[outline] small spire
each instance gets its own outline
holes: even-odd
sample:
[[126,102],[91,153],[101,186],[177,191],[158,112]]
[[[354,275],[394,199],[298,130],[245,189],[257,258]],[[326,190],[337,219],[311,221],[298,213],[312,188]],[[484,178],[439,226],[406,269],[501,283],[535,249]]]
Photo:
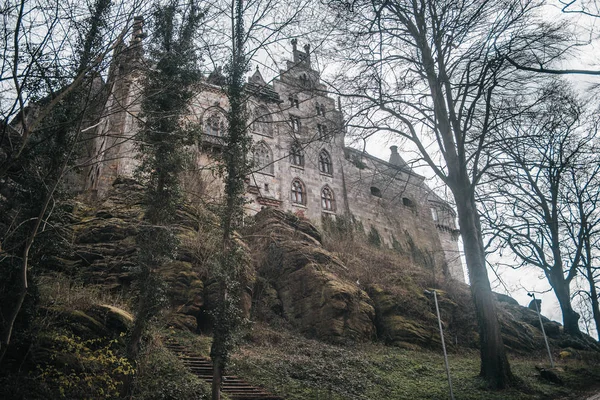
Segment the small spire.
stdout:
[[266,83],[263,78],[261,73],[260,72],[258,64],[256,67],[255,73],[249,78],[249,82],[253,82],[264,86]]

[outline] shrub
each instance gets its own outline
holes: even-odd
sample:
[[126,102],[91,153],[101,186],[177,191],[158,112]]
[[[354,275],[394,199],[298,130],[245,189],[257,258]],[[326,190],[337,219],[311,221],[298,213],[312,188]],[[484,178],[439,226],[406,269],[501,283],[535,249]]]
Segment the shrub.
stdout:
[[78,336],[59,334],[54,334],[48,339],[52,340],[50,359],[40,364],[31,373],[32,379],[39,384],[45,398],[50,399],[62,398],[71,399],[99,398],[108,399],[120,398],[122,381],[125,376],[133,374],[133,368],[126,358],[118,356],[113,349],[118,340],[95,339],[83,340]]
[[138,361],[138,366],[137,375],[134,384],[133,394],[132,399],[137,400],[201,400],[210,398],[210,388],[202,381],[188,370],[185,367],[170,351],[151,343],[141,355]]

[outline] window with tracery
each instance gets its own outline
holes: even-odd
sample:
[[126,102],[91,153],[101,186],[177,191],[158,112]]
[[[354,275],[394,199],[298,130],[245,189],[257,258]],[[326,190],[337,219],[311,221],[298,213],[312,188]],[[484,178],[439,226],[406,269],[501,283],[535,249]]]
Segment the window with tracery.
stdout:
[[327,132],[327,126],[326,126],[322,124],[317,124],[317,128],[318,138],[320,140],[327,140],[328,136]]
[[328,186],[324,186],[321,192],[321,201],[322,209],[325,210],[330,211],[334,211],[335,209],[335,200],[333,192]]
[[304,167],[304,154],[302,148],[298,142],[293,142],[290,148],[290,161],[292,165]]
[[327,174],[332,174],[332,165],[331,158],[329,154],[326,150],[322,150],[319,155],[319,168],[320,172]]
[[273,174],[274,173],[274,169],[272,153],[270,149],[266,143],[260,142],[255,146],[254,153],[254,161],[257,171]]
[[299,179],[295,179],[292,181],[291,196],[292,203],[299,204],[303,205],[306,204],[306,193],[304,185]]
[[219,112],[213,112],[205,121],[204,128],[204,132],[206,135],[217,136],[225,136],[226,130],[225,119],[223,115]]

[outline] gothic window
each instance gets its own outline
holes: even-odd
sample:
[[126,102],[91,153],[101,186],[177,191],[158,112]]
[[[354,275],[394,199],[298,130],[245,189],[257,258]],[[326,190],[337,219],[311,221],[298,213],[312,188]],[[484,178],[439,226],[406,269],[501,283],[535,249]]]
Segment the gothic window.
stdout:
[[297,133],[300,131],[300,121],[298,117],[296,117],[292,116],[291,118],[290,116],[290,122],[292,130],[292,132]]
[[332,174],[332,165],[331,158],[329,154],[326,150],[322,150],[319,155],[319,168],[320,172],[327,174]]
[[256,170],[262,172],[272,174],[274,173],[274,169],[272,153],[270,149],[266,143],[260,142],[255,146],[254,153],[254,161]]
[[299,100],[297,95],[290,95],[289,98],[290,106],[292,107],[299,108]]
[[335,209],[335,200],[333,192],[328,186],[324,186],[321,192],[321,201],[322,209],[325,210],[330,211],[334,211]]
[[301,86],[304,87],[308,87],[309,85],[309,81],[307,75],[304,73],[302,73],[299,78]]
[[304,166],[304,156],[303,151],[299,143],[298,142],[294,142],[291,146],[290,151],[290,161],[293,165],[300,166]]
[[204,132],[206,135],[217,136],[225,136],[226,132],[225,117],[219,112],[214,112],[208,116],[205,121],[204,126]]
[[303,205],[306,204],[306,191],[304,185],[300,179],[295,179],[292,181],[291,196],[292,203],[299,204]]
[[272,136],[273,128],[273,124],[272,117],[269,110],[265,107],[261,107],[257,109],[254,124],[254,130],[261,135]]
[[370,191],[371,195],[381,198],[382,197],[382,193],[380,189],[376,187],[372,186],[371,188],[370,186]]
[[326,126],[322,124],[317,124],[317,131],[318,135],[317,136],[319,140],[327,140],[328,137],[327,132],[327,126]]
[[414,202],[408,198],[404,197],[405,198],[402,198],[403,205],[407,207],[414,208],[415,206]]
[[317,115],[320,116],[325,116],[325,106],[319,103],[316,103],[316,107]]

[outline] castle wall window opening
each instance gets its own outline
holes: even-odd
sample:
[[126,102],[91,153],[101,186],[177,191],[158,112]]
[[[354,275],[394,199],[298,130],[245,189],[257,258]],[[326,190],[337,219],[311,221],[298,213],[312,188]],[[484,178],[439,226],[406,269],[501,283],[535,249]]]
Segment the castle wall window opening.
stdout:
[[320,140],[326,140],[328,136],[327,135],[327,126],[326,126],[322,124],[317,124],[318,138]]
[[290,125],[291,123],[292,132],[297,133],[300,131],[300,121],[298,117],[293,116],[291,117],[290,118]]
[[225,136],[225,123],[223,118],[220,112],[214,112],[206,119],[204,127],[204,132],[206,135],[217,136]]
[[263,142],[259,142],[256,146],[254,152],[254,160],[256,167],[258,171],[270,174],[274,174],[274,167],[272,153],[268,145]]
[[380,189],[378,187],[372,186],[371,185],[370,190],[371,195],[381,198],[382,197],[382,193]]
[[291,196],[292,203],[303,205],[307,204],[306,203],[306,192],[305,187],[301,180],[296,178],[292,181]]
[[330,175],[332,174],[332,165],[331,158],[329,154],[326,150],[322,150],[319,155],[319,168],[320,172]]
[[293,142],[290,148],[290,161],[292,165],[303,167],[304,165],[304,154],[302,149],[299,143],[297,142]]
[[324,186],[321,192],[321,203],[323,210],[331,211],[335,211],[335,200],[333,192],[328,186]]

